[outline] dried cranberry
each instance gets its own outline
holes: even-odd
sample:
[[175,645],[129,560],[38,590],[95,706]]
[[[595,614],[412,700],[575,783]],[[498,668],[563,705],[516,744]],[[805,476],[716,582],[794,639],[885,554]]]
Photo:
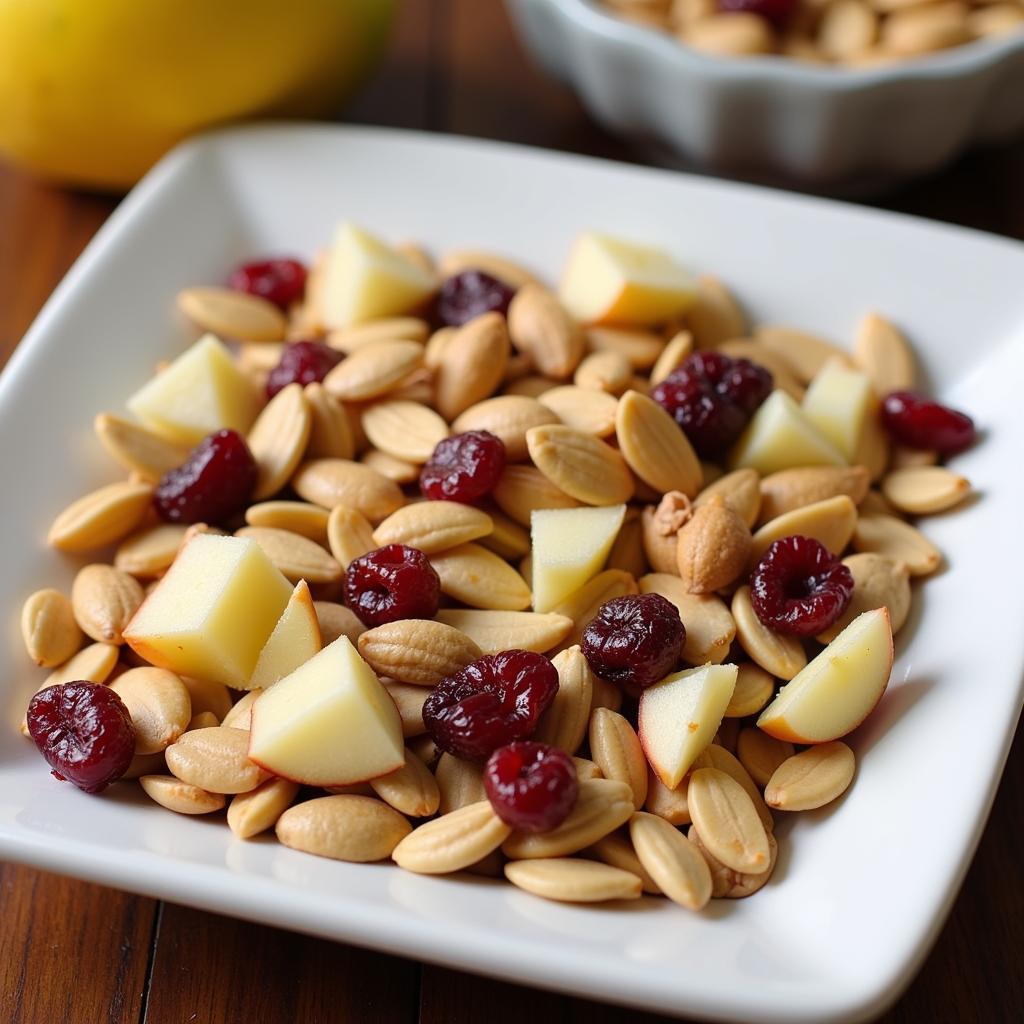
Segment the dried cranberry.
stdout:
[[440,441],[421,471],[419,483],[424,496],[433,500],[449,500],[472,504],[487,495],[497,483],[505,466],[506,456],[505,446],[497,436],[486,430],[461,433]]
[[676,606],[660,595],[652,593],[641,595],[626,595],[605,602],[585,628],[582,639],[582,650],[591,668],[598,676],[622,686],[643,689],[659,681],[677,666],[685,640],[686,632]]
[[244,510],[256,485],[258,473],[257,465],[244,439],[235,430],[223,429],[206,437],[190,454],[182,465],[165,473],[154,491],[154,504],[160,516],[168,522],[185,523],[203,522],[212,524],[223,523]]
[[773,386],[773,378],[768,370],[746,359],[734,359],[716,352],[696,352],[651,391],[651,396],[670,413],[686,434],[699,455],[710,460],[718,457],[735,442],[755,411],[770,393]]
[[345,591],[347,604],[363,623],[371,627],[406,618],[433,618],[438,611],[440,590],[439,577],[424,553],[418,549],[398,544],[392,544],[372,551],[350,563],[346,574]]
[[463,758],[482,762],[497,748],[515,740],[528,738],[534,731],[541,716],[553,700],[558,688],[557,671],[548,659],[538,654],[520,650],[511,650],[482,657],[457,673],[442,680],[429,694],[423,706],[423,720],[430,735],[440,749]]
[[849,568],[817,541],[799,534],[776,540],[758,561],[751,578],[751,601],[756,615],[763,624],[776,632],[804,637],[819,634],[837,621],[845,611],[853,595],[854,581]]
[[492,311],[506,314],[514,292],[504,283],[486,272],[470,269],[449,277],[443,282],[436,300],[436,311],[438,322],[448,326],[460,326],[477,317]]
[[797,0],[717,0],[717,10],[723,13],[748,13],[757,15],[764,18],[777,28],[783,28],[795,9]]
[[485,792],[497,816],[507,824],[523,832],[544,832],[555,828],[565,820],[574,805],[578,791],[577,773],[572,758],[561,750],[541,743],[518,741],[498,748],[490,756],[484,768],[483,777]]
[[301,262],[290,258],[273,258],[243,264],[233,271],[229,279],[229,285],[232,289],[263,298],[284,309],[303,297],[307,276],[306,268]]
[[324,344],[312,341],[299,341],[286,346],[277,365],[271,371],[267,381],[266,390],[268,398],[272,398],[287,385],[296,382],[303,385],[316,382],[321,382],[330,370],[342,360],[343,354]]
[[87,793],[98,793],[125,773],[134,755],[136,738],[130,715],[119,695],[107,686],[87,681],[73,681],[48,687],[33,696],[27,711],[27,725],[31,737],[58,780],[69,781]]
[[943,455],[955,454],[969,447],[975,439],[976,433],[973,420],[967,415],[924,397],[907,391],[896,391],[886,396],[882,404],[882,419],[887,432],[896,443],[915,449],[932,449]]

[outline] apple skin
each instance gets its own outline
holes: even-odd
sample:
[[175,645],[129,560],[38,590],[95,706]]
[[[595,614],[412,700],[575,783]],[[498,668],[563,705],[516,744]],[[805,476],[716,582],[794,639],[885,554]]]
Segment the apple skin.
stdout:
[[[779,740],[805,745],[822,743],[841,738],[856,729],[871,713],[883,696],[888,684],[894,659],[894,647],[888,609],[884,607],[864,613],[856,619],[780,691],[773,702],[762,712],[756,724],[762,731]],[[875,633],[882,635],[884,656],[881,667],[866,677],[874,690],[857,707],[851,718],[838,726],[817,731],[800,725],[787,718],[785,710],[777,707],[785,691],[816,665],[820,659],[826,659],[833,648],[852,627],[863,620],[867,615],[879,620]],[[819,669],[810,674],[798,688],[797,692],[823,678]]]

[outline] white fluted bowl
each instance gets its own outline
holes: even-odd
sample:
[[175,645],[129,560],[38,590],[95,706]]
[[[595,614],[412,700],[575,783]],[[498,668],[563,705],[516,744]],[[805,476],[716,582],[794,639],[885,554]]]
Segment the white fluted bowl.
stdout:
[[688,49],[670,36],[615,18],[588,0],[505,0],[526,48],[547,71],[572,86],[591,115],[616,134],[664,145],[690,163],[716,172],[822,188],[863,188],[929,173],[975,143],[1004,140],[1024,132],[1024,32],[967,44],[934,55],[883,67],[851,69],[809,65],[784,57],[716,58]]

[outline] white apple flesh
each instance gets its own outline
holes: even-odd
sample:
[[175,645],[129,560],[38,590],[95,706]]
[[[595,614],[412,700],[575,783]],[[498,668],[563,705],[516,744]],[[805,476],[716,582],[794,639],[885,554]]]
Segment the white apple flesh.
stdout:
[[318,618],[309,588],[305,580],[301,580],[297,585],[284,611],[259,655],[253,675],[246,689],[268,688],[292,672],[320,651],[322,642]]

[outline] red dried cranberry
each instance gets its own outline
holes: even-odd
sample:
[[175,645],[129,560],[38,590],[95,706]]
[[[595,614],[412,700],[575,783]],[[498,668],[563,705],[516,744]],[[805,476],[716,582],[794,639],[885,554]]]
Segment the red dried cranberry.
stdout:
[[208,436],[192,451],[182,465],[163,474],[154,492],[154,504],[160,516],[168,522],[185,523],[205,522],[211,524],[223,523],[247,507],[257,481],[258,471],[256,463],[244,439],[235,430],[223,429]]
[[481,430],[457,434],[438,443],[430,458],[421,471],[419,483],[424,496],[433,500],[449,500],[471,504],[486,496],[497,483],[505,466],[506,456],[504,443],[492,433]]
[[578,781],[574,762],[570,756],[557,748],[536,742],[520,741],[500,747],[491,754],[484,768],[483,777],[485,792],[497,816],[507,824],[523,832],[544,832],[555,828],[565,820],[574,805],[578,791]]
[[548,659],[538,654],[520,650],[511,650],[482,657],[459,672],[442,680],[429,694],[423,706],[423,720],[431,737],[440,749],[466,759],[483,761],[497,748],[515,740],[528,738],[534,732],[541,716],[553,700],[558,688],[557,671]]
[[777,28],[783,28],[796,7],[796,0],[717,0],[717,10],[724,13],[748,13],[757,15],[764,18]]
[[677,666],[685,642],[686,632],[676,606],[660,595],[652,593],[643,595],[627,595],[605,602],[585,628],[582,639],[582,650],[592,670],[601,677],[622,686],[643,689],[661,680]]
[[835,623],[845,611],[853,595],[854,583],[850,569],[818,541],[799,535],[793,535],[775,541],[758,561],[751,578],[751,600],[755,613],[763,624],[776,632],[804,637],[817,635]]
[[896,391],[886,396],[882,404],[882,419],[887,432],[896,443],[915,449],[932,449],[943,455],[953,455],[967,448],[974,442],[976,434],[973,420],[967,415],[924,397],[907,391]]
[[670,413],[686,434],[699,455],[710,460],[718,457],[735,442],[755,411],[770,393],[773,386],[773,378],[768,370],[746,359],[734,359],[716,352],[696,352],[651,391],[651,396]]
[[440,584],[439,577],[424,553],[418,549],[398,544],[391,544],[373,551],[353,561],[348,568],[345,581],[346,603],[365,625],[372,627],[401,619],[416,618],[430,619],[436,615],[439,606]]
[[307,276],[306,268],[301,262],[290,258],[273,258],[243,264],[233,271],[229,279],[229,288],[263,298],[284,309],[303,297]]
[[488,312],[495,311],[505,316],[514,293],[506,284],[489,274],[480,270],[470,269],[449,277],[443,282],[436,300],[436,311],[438,322],[448,326],[460,326],[475,318]]
[[27,711],[27,725],[31,737],[58,780],[69,781],[87,793],[98,793],[125,773],[134,755],[136,738],[130,715],[119,695],[107,686],[87,681],[73,681],[48,687],[33,696]]
[[267,381],[266,390],[268,398],[272,398],[287,385],[296,382],[303,385],[315,382],[321,382],[330,370],[342,360],[343,354],[324,344],[312,341],[299,341],[286,346],[277,365],[271,371]]

